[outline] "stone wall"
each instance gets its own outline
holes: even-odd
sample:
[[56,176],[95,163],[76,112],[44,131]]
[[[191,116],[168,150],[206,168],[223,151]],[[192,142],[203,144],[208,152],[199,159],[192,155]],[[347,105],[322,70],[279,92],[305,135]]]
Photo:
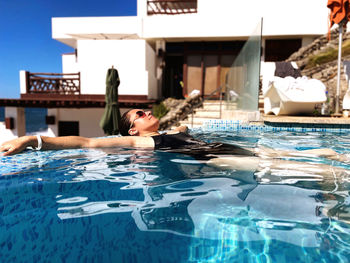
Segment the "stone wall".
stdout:
[[[339,41],[339,33],[338,29],[332,31],[330,37],[330,41],[327,34],[316,39],[310,44],[307,46],[303,47],[296,52],[291,55],[286,61],[295,61],[301,70],[302,75],[311,78],[318,79],[324,83],[328,91],[330,98],[330,106],[334,111],[334,99],[336,94],[337,80],[337,73],[338,69],[337,64],[337,60],[332,61],[328,63],[313,67],[314,68],[304,69],[311,55],[316,55],[325,51],[330,48],[337,49]],[[345,93],[348,88],[348,84],[346,78],[343,65],[342,65],[340,81],[340,110],[342,105],[342,99]],[[350,39],[350,33],[348,32],[343,34],[343,42]],[[342,61],[350,60],[350,56],[342,57]]]
[[173,126],[177,126],[180,121],[186,119],[188,116],[193,110],[202,106],[203,99],[202,98],[198,93],[197,95],[193,95],[183,100],[179,99],[177,99],[169,98],[164,101],[163,102],[165,106],[169,111],[165,116],[160,119],[160,123],[159,128],[160,130],[164,130],[168,129]]

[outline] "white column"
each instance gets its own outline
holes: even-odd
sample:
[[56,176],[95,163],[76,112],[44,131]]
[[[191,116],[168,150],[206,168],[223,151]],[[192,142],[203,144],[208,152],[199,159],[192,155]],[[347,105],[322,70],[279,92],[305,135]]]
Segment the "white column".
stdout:
[[49,108],[48,111],[48,116],[55,116],[55,124],[51,125],[48,125],[48,136],[52,136],[53,137],[58,136],[58,122],[60,119],[59,109],[57,108]]
[[26,87],[27,85],[27,78],[26,71],[24,70],[20,70],[20,94],[24,94],[27,93]]
[[146,17],[147,15],[147,0],[137,0],[137,16],[141,18]]

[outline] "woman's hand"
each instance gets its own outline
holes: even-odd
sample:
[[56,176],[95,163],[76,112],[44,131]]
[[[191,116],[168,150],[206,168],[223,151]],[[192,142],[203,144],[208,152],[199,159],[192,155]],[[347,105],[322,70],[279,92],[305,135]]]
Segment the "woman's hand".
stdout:
[[25,136],[5,142],[0,146],[0,152],[5,152],[1,155],[5,156],[19,153],[26,149],[26,147],[31,146],[32,146],[33,142],[37,140],[36,139],[35,136]]

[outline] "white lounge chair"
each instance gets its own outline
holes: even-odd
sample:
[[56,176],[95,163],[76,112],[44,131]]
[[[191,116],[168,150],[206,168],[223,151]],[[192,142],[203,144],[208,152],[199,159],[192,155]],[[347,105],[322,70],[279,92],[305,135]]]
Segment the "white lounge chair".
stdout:
[[309,79],[306,77],[297,78],[289,77],[282,78],[274,76],[274,68],[275,66],[273,62],[262,62],[261,73],[263,79],[262,86],[264,101],[264,114],[287,115],[292,115],[309,114],[313,112],[316,104],[325,102],[327,98],[325,93],[326,89],[325,85],[321,81],[314,79]]

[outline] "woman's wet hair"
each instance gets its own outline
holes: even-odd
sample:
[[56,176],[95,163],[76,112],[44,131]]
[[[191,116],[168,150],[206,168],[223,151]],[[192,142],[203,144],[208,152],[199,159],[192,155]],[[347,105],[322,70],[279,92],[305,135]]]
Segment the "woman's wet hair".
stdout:
[[123,136],[129,136],[129,134],[128,132],[131,124],[130,119],[128,115],[128,113],[132,110],[127,110],[122,116],[120,120],[119,127],[120,134]]

